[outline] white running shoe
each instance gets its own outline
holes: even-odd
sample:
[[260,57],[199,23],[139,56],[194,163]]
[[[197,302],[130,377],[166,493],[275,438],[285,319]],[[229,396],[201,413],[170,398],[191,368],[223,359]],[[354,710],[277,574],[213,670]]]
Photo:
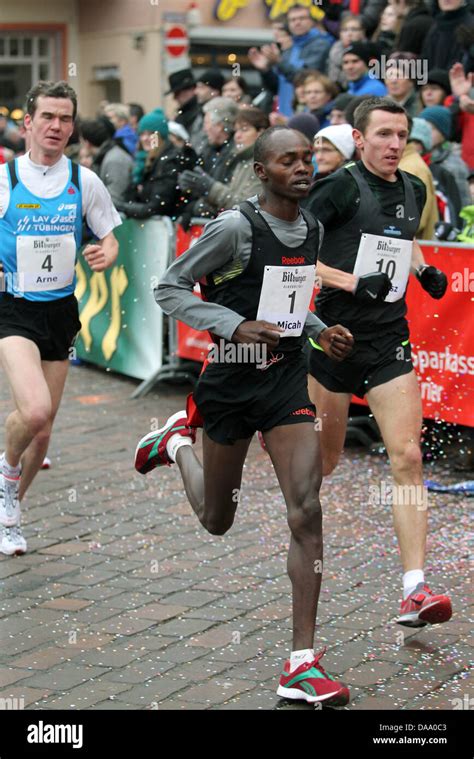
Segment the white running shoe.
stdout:
[[23,536],[20,525],[18,525],[11,527],[0,527],[0,553],[11,556],[12,555],[22,555],[26,553],[27,545],[25,538]]
[[14,480],[10,480],[7,485],[5,476],[0,472],[0,525],[7,527],[12,527],[19,524],[20,520],[20,504],[18,496],[19,493],[20,479]]

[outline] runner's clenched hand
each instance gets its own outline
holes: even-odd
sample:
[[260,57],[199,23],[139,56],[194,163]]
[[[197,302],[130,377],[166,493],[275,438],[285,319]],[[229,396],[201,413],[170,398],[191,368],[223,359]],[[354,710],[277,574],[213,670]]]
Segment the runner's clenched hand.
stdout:
[[232,338],[233,342],[249,344],[258,344],[262,343],[273,349],[277,347],[280,339],[281,333],[283,333],[284,329],[273,323],[261,320],[257,321],[245,321],[241,323],[234,333]]
[[317,341],[327,355],[334,360],[341,361],[351,352],[354,343],[354,339],[350,331],[340,325],[334,325],[323,330],[319,335]]

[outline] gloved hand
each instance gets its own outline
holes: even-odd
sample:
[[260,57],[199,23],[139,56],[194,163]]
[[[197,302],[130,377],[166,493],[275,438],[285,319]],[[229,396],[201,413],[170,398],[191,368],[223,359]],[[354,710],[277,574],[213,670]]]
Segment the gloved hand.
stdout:
[[364,275],[359,278],[353,293],[354,297],[361,302],[371,303],[383,301],[391,289],[391,280],[385,272],[377,272]]
[[432,298],[437,299],[442,298],[446,291],[448,283],[447,277],[442,271],[431,265],[421,265],[416,273],[416,276],[423,288]]
[[210,175],[206,174],[201,168],[197,167],[191,171],[186,170],[178,175],[179,187],[184,190],[190,191],[197,197],[207,194],[214,181]]

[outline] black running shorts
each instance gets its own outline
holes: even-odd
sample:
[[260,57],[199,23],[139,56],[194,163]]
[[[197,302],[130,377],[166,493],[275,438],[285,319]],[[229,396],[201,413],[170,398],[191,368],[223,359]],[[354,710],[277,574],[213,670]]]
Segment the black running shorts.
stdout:
[[332,361],[320,348],[311,350],[309,361],[309,372],[322,385],[331,392],[342,393],[351,393],[362,399],[371,388],[385,383],[397,377],[411,372],[413,368],[409,338],[408,327],[405,325],[392,332],[384,332],[376,336],[360,338],[356,337],[354,347],[348,357],[341,362]]
[[30,301],[23,298],[16,298],[9,294],[2,294],[0,298],[0,339],[12,336],[20,336],[32,341],[37,345],[42,360],[47,361],[65,360],[69,358],[69,351],[81,326],[79,317],[77,300],[73,294],[57,300],[44,302],[38,301]]
[[235,364],[209,363],[199,378],[192,396],[203,419],[203,427],[207,434],[213,441],[223,444],[233,444],[236,440],[250,438],[258,430],[264,432],[281,425],[315,421],[315,408],[309,398],[307,387],[307,366],[302,353],[298,351],[295,356],[287,357],[263,371],[250,364]]

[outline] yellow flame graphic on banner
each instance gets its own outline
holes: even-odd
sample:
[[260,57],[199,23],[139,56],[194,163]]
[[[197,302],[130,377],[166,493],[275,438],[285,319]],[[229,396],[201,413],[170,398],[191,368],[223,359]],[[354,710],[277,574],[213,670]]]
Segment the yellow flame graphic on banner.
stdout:
[[104,307],[108,299],[108,289],[104,272],[95,272],[92,276],[89,283],[90,291],[90,296],[80,315],[80,319],[82,324],[82,328],[80,333],[82,337],[86,351],[90,351],[92,343],[92,336],[90,330],[90,322]]
[[79,260],[78,260],[76,264],[76,272],[77,280],[76,284],[75,295],[78,301],[80,301],[86,291],[87,287],[87,278],[84,270]]
[[119,268],[115,267],[112,272],[110,277],[111,299],[111,317],[109,327],[102,340],[102,353],[108,362],[117,349],[117,341],[121,327],[121,308],[120,299],[128,285],[128,279],[125,271],[123,267]]

